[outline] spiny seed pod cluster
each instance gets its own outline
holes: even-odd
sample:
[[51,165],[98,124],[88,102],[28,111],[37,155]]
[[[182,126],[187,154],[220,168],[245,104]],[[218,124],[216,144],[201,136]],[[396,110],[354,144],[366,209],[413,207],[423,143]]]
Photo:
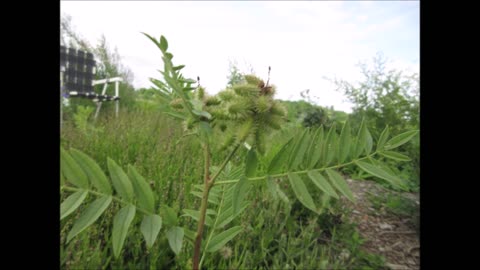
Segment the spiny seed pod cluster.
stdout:
[[252,118],[250,118],[245,121],[238,127],[237,134],[238,141],[241,142],[245,141],[247,138],[252,132],[252,131],[257,128],[254,125],[254,119]]
[[235,98],[235,94],[231,89],[227,89],[227,90],[222,91],[217,94],[217,95],[221,100],[225,102],[229,102],[233,100]]
[[[206,89],[199,85],[193,94],[188,98],[191,105],[198,111],[204,111],[206,106],[216,105],[220,104],[221,100],[214,96],[209,96],[205,90]],[[169,104],[172,109],[178,112],[184,113],[185,119],[183,122],[183,126],[184,130],[190,130],[194,128],[199,121],[211,121],[207,117],[203,116],[193,115],[186,112],[184,102],[182,98],[177,98],[172,100]],[[201,104],[202,108],[198,108],[198,105],[193,104]],[[200,101],[200,103],[197,102]]]
[[228,112],[230,115],[232,119],[239,120],[244,120],[250,117],[253,112],[252,110],[254,106],[249,100],[245,99],[239,99],[235,102],[231,102],[228,106]]
[[236,138],[234,134],[227,134],[229,135],[223,137],[225,138],[222,143],[221,141],[220,151],[222,151],[232,146],[236,143]]
[[221,103],[220,99],[214,96],[210,96],[205,99],[205,104],[206,106],[219,105]]
[[260,85],[263,81],[257,77],[253,75],[245,75],[244,77],[246,82],[248,83],[246,84],[255,85]]
[[180,98],[176,98],[178,99],[174,99],[170,102],[170,106],[174,109],[178,111],[183,109],[183,100]]
[[195,118],[189,117],[183,122],[183,126],[184,130],[191,130],[194,126],[196,122]]
[[199,86],[196,91],[198,101],[199,100],[203,100],[205,95],[205,89],[203,87]]
[[209,108],[209,110],[208,112],[217,120],[231,120],[231,117],[228,112],[223,108],[219,107],[215,107],[213,108]]
[[268,112],[271,108],[272,104],[267,96],[260,96],[255,102],[255,108],[258,113],[263,113]]
[[267,85],[260,79],[253,75],[245,75],[245,83],[233,86],[231,89],[227,89],[218,93],[215,97],[220,102],[205,102],[206,109],[214,118],[221,130],[230,130],[228,137],[224,143],[222,148],[233,146],[243,142],[250,138],[257,149],[260,153],[264,153],[265,149],[266,134],[272,129],[280,129],[286,112],[282,105],[274,100],[275,86],[271,85]]
[[270,112],[274,115],[276,115],[280,117],[285,116],[287,113],[285,108],[280,104],[276,102],[277,103],[273,103],[270,109]]
[[236,94],[240,96],[249,97],[257,95],[258,91],[259,91],[258,86],[254,85],[247,84],[243,85],[237,85],[233,86],[233,89]]

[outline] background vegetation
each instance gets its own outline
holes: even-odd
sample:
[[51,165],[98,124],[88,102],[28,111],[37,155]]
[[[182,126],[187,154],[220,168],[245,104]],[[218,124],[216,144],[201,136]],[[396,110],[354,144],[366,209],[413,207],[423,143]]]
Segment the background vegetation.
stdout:
[[[83,49],[95,54],[99,62],[98,77],[121,76],[126,82],[121,84],[120,116],[116,119],[111,104],[105,103],[96,122],[92,119],[95,106],[90,100],[70,100],[70,105],[64,108],[64,121],[61,132],[61,145],[66,149],[74,148],[82,151],[98,162],[102,170],[107,171],[107,156],[123,167],[131,163],[153,188],[157,204],[171,206],[179,217],[183,214],[182,209],[198,209],[199,199],[190,195],[194,185],[201,184],[203,160],[198,158],[202,153],[198,142],[185,135],[183,128],[178,123],[161,113],[159,91],[154,88],[135,89],[132,85],[133,75],[129,68],[123,66],[118,52],[109,47],[104,36],[95,47],[87,43],[72,28],[68,17],[62,17],[62,41],[65,45]],[[347,269],[381,269],[385,265],[382,257],[364,252],[359,248],[363,240],[356,230],[356,226],[345,219],[349,212],[340,201],[334,201],[327,211],[319,215],[305,209],[288,189],[278,190],[269,185],[259,184],[248,194],[254,202],[237,223],[247,229],[219,251],[206,258],[204,265],[205,269],[316,269],[320,268]],[[293,134],[301,134],[305,128],[336,125],[339,129],[348,118],[353,130],[357,130],[364,118],[376,142],[381,132],[388,124],[392,137],[408,129],[419,129],[419,96],[418,75],[405,75],[397,70],[386,70],[384,57],[376,56],[373,60],[373,68],[369,69],[365,63],[360,67],[365,79],[355,84],[335,79],[338,90],[345,94],[355,105],[351,114],[310,103],[307,92],[301,101],[280,101],[287,109],[287,121],[280,131],[274,133],[266,140],[268,149],[278,148]],[[183,269],[191,267],[190,252],[181,252],[176,256],[168,247],[166,236],[161,236],[151,249],[147,249],[141,236],[132,235],[126,239],[123,255],[116,260],[113,255],[111,239],[112,218],[99,220],[86,231],[65,245],[66,235],[77,217],[73,215],[61,221],[61,269]],[[412,142],[401,147],[400,151],[413,159],[409,162],[387,161],[408,184],[411,191],[419,191],[420,181],[419,150],[420,142],[418,134]],[[392,212],[412,214],[412,206],[392,200],[378,201],[379,205],[386,202]],[[354,179],[366,179],[376,181],[388,188],[392,188],[388,184],[370,175],[358,171],[352,167],[342,171]],[[236,84],[244,74],[232,64],[226,86]],[[225,152],[217,148],[212,151],[212,159],[218,163],[224,158]],[[191,218],[184,216],[179,219],[181,225],[194,224]],[[112,216],[118,209],[109,209],[106,215]],[[66,195],[62,192],[60,196],[63,202]]]

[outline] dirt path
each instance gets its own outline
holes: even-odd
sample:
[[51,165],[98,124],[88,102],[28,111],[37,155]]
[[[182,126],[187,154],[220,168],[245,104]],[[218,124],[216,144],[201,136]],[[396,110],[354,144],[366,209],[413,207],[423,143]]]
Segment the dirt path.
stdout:
[[358,181],[349,179],[347,181],[357,199],[357,203],[346,202],[347,206],[352,208],[351,221],[357,223],[359,232],[366,240],[362,247],[369,252],[384,256],[386,260],[386,266],[392,270],[409,269],[420,269],[420,246],[418,226],[418,218],[414,216],[409,216],[394,214],[385,207],[378,203],[374,205],[373,201],[377,200],[377,202],[384,198],[389,194],[402,196],[409,199],[410,203],[419,205],[419,198],[418,194],[408,193],[396,193],[385,189],[376,183],[369,181]]

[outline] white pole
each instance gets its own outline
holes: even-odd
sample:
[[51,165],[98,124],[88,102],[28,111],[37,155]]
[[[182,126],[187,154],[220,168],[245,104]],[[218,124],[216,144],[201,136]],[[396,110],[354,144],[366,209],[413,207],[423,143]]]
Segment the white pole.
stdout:
[[60,107],[61,112],[60,117],[60,125],[62,128],[63,124],[63,88],[64,90],[63,81],[63,73],[61,70],[60,75]]
[[96,120],[98,116],[102,103],[103,102],[99,101],[97,103],[97,107],[96,112],[94,118]]
[[[118,98],[119,96],[119,82],[117,81],[115,81],[115,96]],[[118,119],[119,105],[119,101],[118,99],[115,101],[116,103],[116,116]]]
[[[95,121],[97,118],[102,105],[102,101],[99,101],[97,104],[97,109],[94,117]],[[105,95],[107,89],[108,83],[108,79],[107,79],[104,85],[104,87],[102,91],[102,95]]]

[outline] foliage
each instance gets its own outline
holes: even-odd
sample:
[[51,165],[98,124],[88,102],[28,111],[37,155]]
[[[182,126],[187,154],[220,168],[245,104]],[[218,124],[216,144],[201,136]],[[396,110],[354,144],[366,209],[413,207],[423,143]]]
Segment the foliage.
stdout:
[[119,76],[124,79],[124,83],[128,84],[132,84],[133,80],[133,73],[128,67],[124,66],[121,62],[121,57],[119,53],[117,47],[112,51],[109,46],[106,39],[105,35],[102,34],[97,46],[93,51],[94,55],[98,57],[99,63],[97,66],[97,73],[96,71],[97,78],[115,77]]
[[[370,69],[366,63],[360,64],[361,71],[364,76],[364,80],[355,85],[343,80],[334,80],[338,91],[342,92],[355,105],[351,118],[354,125],[364,118],[367,122],[368,126],[372,127],[372,136],[378,139],[382,130],[388,126],[391,134],[396,135],[407,129],[419,129],[419,112],[420,108],[419,97],[419,81],[418,74],[405,75],[400,71],[393,69],[387,70],[385,65],[387,61],[380,53],[373,60],[373,67]],[[419,162],[419,136],[414,136],[412,144],[402,146],[399,150],[400,153],[404,153],[412,158],[412,162],[405,164],[400,164],[397,162],[387,162],[387,164],[397,170],[396,174],[403,174],[410,179],[410,184],[413,189],[417,189],[419,184],[420,169]]]
[[413,226],[419,231],[420,221],[420,208],[418,204],[413,200],[400,194],[390,193],[386,193],[384,194],[369,194],[368,198],[372,203],[373,207],[379,211],[384,211],[401,217],[410,218]]
[[73,26],[71,22],[71,16],[66,14],[62,14],[60,25],[60,37],[61,45],[63,46],[76,48],[90,52],[92,47],[89,43],[75,31]]
[[[128,166],[128,170],[121,169],[113,159],[108,159],[109,179],[96,162],[87,155],[73,148],[68,151],[61,148],[61,172],[65,180],[65,184],[62,189],[74,193],[64,200],[61,205],[61,219],[66,218],[82,205],[88,195],[100,197],[89,205],[75,222],[67,237],[66,243],[79,234],[96,221],[113,202],[124,207],[118,211],[114,218],[112,233],[112,243],[115,257],[119,256],[125,241],[128,231],[137,211],[141,213],[142,221],[140,228],[148,247],[152,247],[162,227],[162,220],[172,218],[164,213],[162,218],[155,209],[155,199],[150,186],[133,166]],[[169,240],[170,246],[175,253],[179,252],[182,244],[183,234],[171,232],[179,229],[166,221],[167,225],[164,231]],[[112,195],[112,190],[116,190],[116,195]]]
[[76,107],[76,112],[73,116],[73,119],[76,126],[80,131],[87,135],[91,135],[93,133],[98,132],[102,132],[102,128],[96,127],[91,123],[89,121],[94,110],[94,108],[92,107],[80,105]]
[[[234,85],[213,96],[208,95],[202,85],[192,86],[196,81],[184,77],[179,71],[185,66],[175,66],[172,61],[173,56],[168,50],[168,42],[162,35],[159,40],[145,34],[161,51],[164,64],[163,80],[151,79],[158,91],[158,96],[162,103],[162,112],[182,122],[184,136],[172,135],[177,144],[182,144],[187,136],[194,138],[203,153],[203,183],[177,190],[179,197],[189,193],[198,199],[194,209],[159,203],[162,193],[156,194],[140,170],[130,162],[119,162],[108,155],[96,161],[84,153],[75,149],[61,150],[61,163],[62,191],[74,193],[62,200],[62,220],[70,216],[75,221],[66,238],[67,243],[94,224],[102,214],[111,223],[111,244],[113,255],[120,259],[123,247],[127,241],[135,241],[141,233],[148,249],[158,248],[153,244],[158,240],[162,246],[168,243],[171,253],[180,260],[185,256],[183,251],[193,249],[193,259],[183,263],[183,268],[199,269],[209,258],[221,253],[224,258],[230,258],[232,250],[230,246],[235,237],[247,232],[248,227],[238,223],[242,213],[256,201],[251,198],[251,191],[263,186],[268,186],[271,194],[285,202],[294,201],[306,215],[318,216],[328,210],[332,200],[344,196],[350,200],[356,201],[338,169],[352,164],[400,189],[405,189],[405,183],[388,168],[378,163],[378,157],[382,155],[388,158],[403,158],[392,150],[408,142],[418,131],[408,131],[392,138],[385,131],[374,148],[374,141],[364,121],[358,129],[353,129],[347,120],[338,133],[336,126],[298,130],[274,147],[268,147],[266,138],[272,131],[280,128],[286,115],[285,109],[274,99],[275,87],[252,75],[245,75],[243,83]],[[222,137],[226,139],[216,151],[221,154],[212,155],[213,146],[220,144]],[[197,226],[196,232],[189,229],[195,222]],[[287,252],[288,262],[294,256],[291,252]],[[176,209],[180,209],[182,214],[179,220]],[[249,146],[246,151],[242,147],[247,141]],[[172,185],[173,179],[164,183]],[[295,233],[290,232],[292,240]]]
[[229,65],[229,74],[227,77],[227,87],[232,87],[235,85],[243,83],[243,76],[246,75],[242,73],[235,63],[230,62]]
[[403,130],[413,127],[418,127],[419,123],[419,83],[418,74],[405,75],[400,71],[394,69],[386,70],[385,64],[387,60],[379,53],[373,60],[373,66],[370,70],[366,63],[360,63],[360,69],[365,79],[356,86],[343,80],[334,80],[338,91],[340,91],[355,105],[353,109],[353,116],[361,118],[365,117],[373,128],[374,135],[378,135],[383,128],[388,125],[392,134],[397,135]]
[[[333,106],[327,107],[323,107],[314,105],[314,98],[311,97],[310,90],[308,89],[301,92],[300,94],[304,100],[305,100],[310,104],[312,104],[312,106],[306,109],[303,116],[302,125],[305,127],[318,127],[320,126],[331,127],[335,122],[338,129],[346,122],[348,114],[342,111],[338,111],[334,110]],[[339,129],[336,131],[340,132]]]
[[292,124],[310,128],[317,128],[323,126],[330,128],[334,122],[338,128],[337,132],[340,132],[340,128],[346,121],[348,117],[348,114],[342,111],[338,111],[334,110],[333,106],[329,107],[324,107],[315,105],[313,99],[309,95],[309,90],[307,90],[300,93],[304,100],[292,101],[279,101],[287,108],[287,122]]

